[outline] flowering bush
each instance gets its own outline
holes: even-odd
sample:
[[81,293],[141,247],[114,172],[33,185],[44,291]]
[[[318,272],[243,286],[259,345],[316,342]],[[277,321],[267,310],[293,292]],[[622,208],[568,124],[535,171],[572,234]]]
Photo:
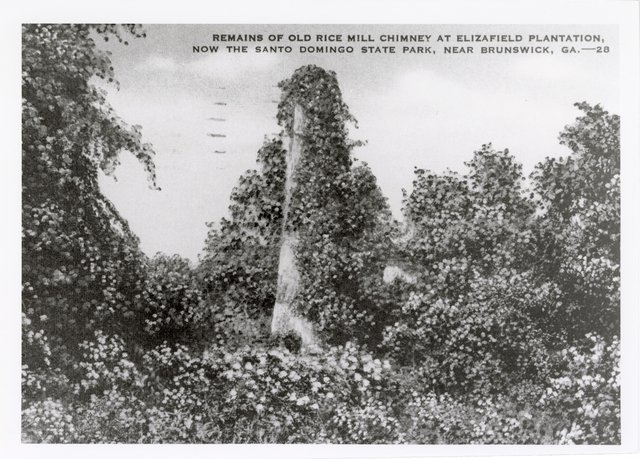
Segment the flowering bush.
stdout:
[[76,437],[74,418],[73,414],[69,411],[61,401],[48,398],[47,399],[36,401],[28,405],[22,412],[22,433],[23,441],[35,441],[45,443],[51,443],[72,442]]
[[30,441],[65,442],[296,442],[330,441],[335,442],[387,442],[391,438],[400,438],[390,402],[384,398],[390,391],[390,366],[353,345],[333,348],[323,355],[296,355],[283,348],[244,348],[232,353],[215,347],[196,358],[183,345],[171,346],[164,344],[145,353],[140,363],[136,365],[129,358],[121,339],[98,332],[94,340],[82,343],[83,359],[77,366],[80,378],[78,383],[68,385],[66,396],[58,400],[48,399],[27,404],[23,413],[24,436]]
[[[159,397],[157,405],[166,412],[183,412],[192,416],[190,424],[200,437],[208,441],[227,442],[287,442],[346,441],[341,421],[334,414],[335,409],[344,411],[345,406],[361,405],[366,410],[366,404],[372,402],[384,392],[385,384],[384,378],[389,366],[365,353],[361,354],[354,344],[332,349],[324,355],[296,355],[283,348],[264,348],[246,347],[232,353],[219,349],[212,349],[198,358],[191,357],[183,347],[172,350],[167,347],[161,347],[146,355],[145,365],[150,365],[157,370],[151,377],[160,382],[157,391]],[[363,436],[362,441],[370,439]]]
[[546,335],[533,318],[554,310],[557,293],[552,285],[535,286],[529,277],[507,271],[489,278],[480,277],[470,280],[472,291],[453,300],[441,297],[432,290],[421,293],[413,293],[397,314],[398,320],[396,324],[386,327],[383,344],[400,364],[414,366],[424,366],[426,378],[421,383],[439,391],[467,390],[479,387],[491,388],[496,393],[515,381],[528,380],[543,380],[548,373],[549,367]]
[[148,261],[146,269],[147,274],[143,289],[138,300],[145,315],[144,328],[146,339],[155,344],[165,341],[174,342],[187,342],[196,338],[199,328],[209,323],[207,314],[202,305],[203,297],[201,289],[197,281],[193,267],[189,261],[177,255],[169,256],[159,253]]
[[619,366],[620,344],[618,340],[608,343],[601,336],[590,334],[586,337],[592,346],[582,349],[572,346],[562,351],[561,358],[566,367],[564,374],[551,380],[539,403],[554,413],[563,423],[560,432],[560,442],[571,444],[591,444],[606,443],[615,444],[620,442],[620,370]]

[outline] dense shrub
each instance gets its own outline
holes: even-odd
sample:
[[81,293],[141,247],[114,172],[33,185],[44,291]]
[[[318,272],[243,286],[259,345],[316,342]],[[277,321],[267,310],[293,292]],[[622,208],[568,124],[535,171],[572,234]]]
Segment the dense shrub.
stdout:
[[424,366],[426,380],[421,383],[437,390],[455,391],[483,387],[488,391],[501,392],[505,386],[521,380],[543,380],[548,374],[548,351],[545,345],[547,341],[545,333],[537,326],[535,318],[542,316],[555,305],[557,293],[553,286],[536,287],[527,277],[507,271],[488,278],[482,277],[471,279],[472,291],[453,300],[440,297],[433,291],[419,294],[414,293],[402,307],[399,321],[385,330],[384,345],[400,364],[415,366]]
[[596,333],[610,340],[619,334],[620,240],[620,172],[619,117],[608,113],[599,106],[582,103],[576,105],[583,113],[573,125],[566,127],[560,136],[560,142],[572,150],[572,154],[561,159],[550,158],[539,164],[533,176],[535,190],[543,212],[538,221],[538,268],[541,277],[552,279],[559,284],[563,292],[563,309],[567,313],[556,321],[557,328],[563,331],[569,341],[580,340],[588,333]]
[[[403,212],[407,221],[407,232],[401,240],[400,249],[406,260],[418,276],[420,290],[434,289],[445,297],[454,299],[470,290],[470,284],[477,275],[490,275],[499,269],[520,268],[524,264],[532,242],[529,224],[534,212],[534,205],[525,195],[522,189],[522,167],[508,151],[496,151],[489,145],[483,145],[468,164],[468,173],[462,176],[451,171],[440,175],[416,168],[413,189],[410,194],[405,193]],[[429,284],[427,289],[421,284]]]
[[616,338],[609,344],[601,336],[590,334],[585,338],[592,345],[582,349],[572,346],[561,351],[561,358],[566,367],[561,375],[550,380],[550,384],[540,401],[543,406],[552,411],[555,417],[562,420],[559,440],[563,443],[592,444],[618,444],[620,440],[620,343]]
[[246,171],[231,194],[228,219],[222,219],[218,228],[211,224],[201,261],[198,268],[201,284],[208,304],[201,311],[212,319],[207,322],[215,331],[219,344],[225,343],[241,345],[264,338],[268,333],[266,326],[274,305],[278,266],[279,246],[282,230],[282,217],[284,197],[285,152],[281,141],[275,139],[266,142],[258,152],[257,159],[259,170]]
[[530,259],[535,251],[533,226],[535,206],[524,192],[522,168],[508,151],[497,151],[485,144],[467,164],[468,171],[464,176],[450,172],[440,175],[416,168],[412,193],[405,194],[404,207],[407,229],[399,241],[399,252],[408,268],[416,277],[416,283],[405,287],[411,293],[392,314],[394,322],[385,328],[383,347],[402,365],[425,366],[428,385],[436,390],[453,391],[481,387],[497,393],[516,381],[544,379],[547,375],[548,338],[544,319],[555,311],[560,293],[552,281],[543,282],[531,273]]
[[78,384],[68,384],[56,399],[49,397],[28,404],[23,414],[23,430],[26,441],[61,442],[355,442],[363,443],[384,442],[397,437],[397,423],[385,395],[390,389],[390,366],[351,344],[329,350],[326,354],[301,356],[280,348],[245,347],[234,352],[216,348],[194,357],[184,345],[170,346],[165,343],[145,353],[139,365],[131,361],[120,338],[98,332],[94,340],[82,342],[83,356],[76,368],[80,375]]
[[138,26],[126,26],[29,24],[23,26],[22,83],[22,248],[23,312],[43,329],[55,351],[52,356],[63,366],[75,351],[75,345],[99,327],[135,337],[144,319],[134,296],[141,291],[145,277],[144,257],[139,250],[137,238],[109,200],[99,191],[98,172],[112,173],[118,163],[118,155],[123,150],[129,151],[139,159],[147,173],[151,186],[156,186],[152,147],[142,142],[139,126],[130,127],[120,120],[106,101],[105,93],[96,86],[95,80],[112,81],[114,76],[108,54],[98,49],[94,40],[114,38],[124,41],[124,35],[143,36]]
[[178,342],[192,341],[198,338],[202,328],[209,324],[209,312],[203,305],[203,294],[190,261],[177,255],[169,256],[162,254],[158,254],[148,262],[146,270],[147,275],[144,284],[144,288],[138,300],[144,307],[143,311],[145,316],[144,331],[152,342],[158,343],[163,341]]

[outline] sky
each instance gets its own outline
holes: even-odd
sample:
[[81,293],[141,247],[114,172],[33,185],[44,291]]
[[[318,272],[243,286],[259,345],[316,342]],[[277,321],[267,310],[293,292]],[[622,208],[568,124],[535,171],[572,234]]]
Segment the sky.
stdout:
[[[123,153],[114,178],[101,175],[100,186],[140,238],[142,250],[150,256],[157,252],[176,253],[195,261],[204,246],[208,222],[218,222],[227,215],[230,193],[243,171],[256,168],[256,153],[266,138],[280,131],[275,119],[279,91],[276,84],[302,65],[313,64],[335,71],[345,100],[359,125],[350,129],[350,137],[368,142],[354,151],[354,157],[369,164],[397,219],[401,218],[402,189],[411,190],[414,166],[440,172],[449,169],[464,172],[464,165],[483,144],[491,142],[496,149],[507,148],[523,164],[526,175],[545,157],[566,155],[568,150],[558,144],[558,133],[580,114],[572,104],[581,101],[601,104],[608,110],[617,114],[619,106],[617,31],[613,26],[397,25],[146,25],[147,38],[129,40],[129,47],[111,42],[99,45],[110,51],[119,89],[108,87],[108,100],[126,123],[142,126],[143,140],[154,145],[159,191],[150,189],[142,167],[130,154]],[[445,34],[527,34],[601,34],[611,52],[568,54],[559,53],[560,45],[554,45],[554,55],[512,54],[445,54],[432,42],[438,54],[359,54],[357,50],[368,43],[348,43],[356,48],[354,54],[300,54],[295,47],[309,43],[285,43],[294,46],[294,53],[193,54],[193,45],[226,45],[212,42],[212,34],[248,34],[347,34],[418,34],[435,36]],[[267,43],[248,43],[250,51]],[[486,46],[510,46],[514,43],[499,43]],[[222,134],[227,137],[209,137],[207,133]],[[227,120],[211,121],[211,117]]]

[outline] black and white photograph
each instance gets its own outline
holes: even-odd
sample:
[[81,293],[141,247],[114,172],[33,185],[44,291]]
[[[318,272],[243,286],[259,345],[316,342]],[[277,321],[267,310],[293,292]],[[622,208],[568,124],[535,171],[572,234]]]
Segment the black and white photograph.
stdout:
[[[621,257],[638,255],[621,249],[621,126],[625,127],[621,25],[610,22],[486,23],[187,23],[35,22],[21,23],[20,298],[20,443],[25,444],[514,445],[623,445],[621,351],[621,300]],[[637,392],[626,406],[636,416]],[[637,291],[628,307],[637,316]]]

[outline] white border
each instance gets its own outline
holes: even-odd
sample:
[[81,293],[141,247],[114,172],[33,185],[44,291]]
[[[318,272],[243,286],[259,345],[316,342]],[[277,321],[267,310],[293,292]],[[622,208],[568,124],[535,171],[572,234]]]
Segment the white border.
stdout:
[[[281,458],[296,457],[400,457],[470,455],[475,456],[498,455],[630,453],[638,451],[638,358],[639,353],[638,317],[640,258],[638,240],[640,233],[640,172],[639,55],[638,1],[495,1],[333,0],[323,1],[279,0],[259,1],[235,0],[227,2],[184,0],[171,4],[167,2],[107,0],[98,3],[76,0],[63,1],[29,0],[15,3],[2,15],[2,137],[4,150],[0,156],[2,215],[3,219],[1,244],[2,270],[0,274],[4,307],[0,324],[0,360],[2,379],[0,389],[0,447],[4,457],[96,457],[131,456],[160,458],[187,454],[191,457],[244,457],[251,456]],[[255,23],[450,24],[618,24],[620,32],[620,41],[622,173],[622,403],[623,426],[621,446],[451,446],[259,445],[113,445],[21,445],[20,440],[20,264],[21,259],[20,136],[20,67],[21,31],[20,24],[24,22],[203,23]]]

